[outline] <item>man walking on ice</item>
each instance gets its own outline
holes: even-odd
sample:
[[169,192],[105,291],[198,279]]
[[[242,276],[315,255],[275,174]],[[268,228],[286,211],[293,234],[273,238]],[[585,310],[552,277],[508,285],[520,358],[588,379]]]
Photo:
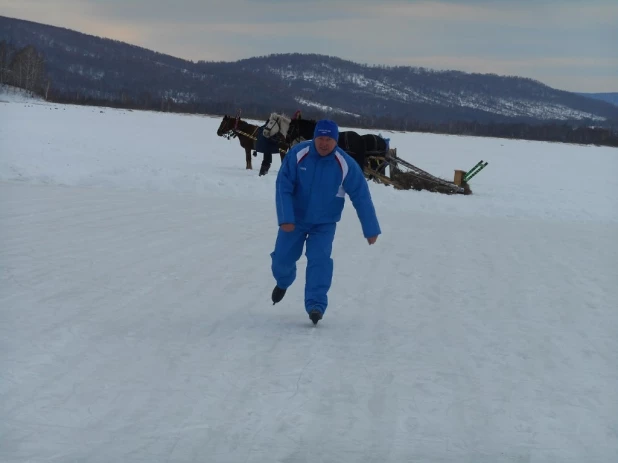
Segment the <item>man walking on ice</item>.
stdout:
[[296,264],[302,253],[305,242],[307,262],[305,289],[305,309],[314,325],[322,318],[328,305],[327,294],[331,285],[333,273],[332,247],[337,223],[341,217],[347,192],[355,208],[361,225],[363,235],[370,245],[375,243],[381,231],[366,179],[358,163],[337,145],[339,133],[338,125],[329,119],[317,121],[313,139],[299,143],[289,150],[284,159],[276,181],[276,208],[279,227],[274,250],[271,254],[272,262],[271,270],[276,281],[272,294],[273,304],[279,303],[296,278]]

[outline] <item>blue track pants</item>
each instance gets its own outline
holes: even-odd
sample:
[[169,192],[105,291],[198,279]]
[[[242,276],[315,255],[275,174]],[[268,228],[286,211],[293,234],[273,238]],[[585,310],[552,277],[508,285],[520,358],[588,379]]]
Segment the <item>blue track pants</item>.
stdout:
[[333,273],[333,261],[331,257],[332,247],[337,223],[329,223],[308,226],[296,224],[294,232],[285,232],[279,228],[274,251],[271,253],[272,263],[272,272],[278,286],[283,289],[290,287],[296,278],[296,264],[302,253],[303,248],[306,242],[306,251],[307,263],[305,289],[305,308],[308,313],[310,309],[317,308],[324,313],[328,304],[327,294],[331,285]]

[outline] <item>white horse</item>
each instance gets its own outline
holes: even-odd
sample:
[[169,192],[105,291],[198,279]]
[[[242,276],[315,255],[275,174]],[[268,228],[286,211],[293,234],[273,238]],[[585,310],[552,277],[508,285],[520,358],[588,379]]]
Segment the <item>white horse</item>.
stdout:
[[285,138],[289,129],[291,119],[284,114],[279,114],[274,112],[271,113],[267,122],[263,130],[263,137],[269,138],[279,133]]
[[[271,113],[267,122],[263,130],[263,137],[269,138],[279,133],[281,134],[282,138],[287,140],[287,137],[291,122],[291,119],[284,114],[279,114],[275,112]],[[299,136],[299,137],[291,141],[290,147],[304,140],[305,139]]]

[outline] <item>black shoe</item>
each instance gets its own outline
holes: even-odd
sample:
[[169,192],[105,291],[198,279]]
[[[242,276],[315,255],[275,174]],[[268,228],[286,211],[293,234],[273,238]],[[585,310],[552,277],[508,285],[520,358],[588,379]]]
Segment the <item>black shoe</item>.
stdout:
[[272,297],[273,305],[281,301],[286,293],[286,289],[279,288],[278,286],[275,286],[272,293]]
[[259,176],[263,176],[267,174],[269,171],[270,165],[262,165],[259,172]]
[[317,309],[312,309],[309,313],[309,317],[315,326],[316,324],[317,326],[318,321],[322,319],[322,312]]

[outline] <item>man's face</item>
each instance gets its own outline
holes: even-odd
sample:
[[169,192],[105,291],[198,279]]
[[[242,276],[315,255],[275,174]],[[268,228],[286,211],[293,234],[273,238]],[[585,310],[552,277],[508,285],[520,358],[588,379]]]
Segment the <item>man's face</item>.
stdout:
[[325,156],[329,154],[334,150],[337,145],[337,141],[330,137],[323,136],[315,137],[315,142],[316,148],[318,152],[321,156]]

